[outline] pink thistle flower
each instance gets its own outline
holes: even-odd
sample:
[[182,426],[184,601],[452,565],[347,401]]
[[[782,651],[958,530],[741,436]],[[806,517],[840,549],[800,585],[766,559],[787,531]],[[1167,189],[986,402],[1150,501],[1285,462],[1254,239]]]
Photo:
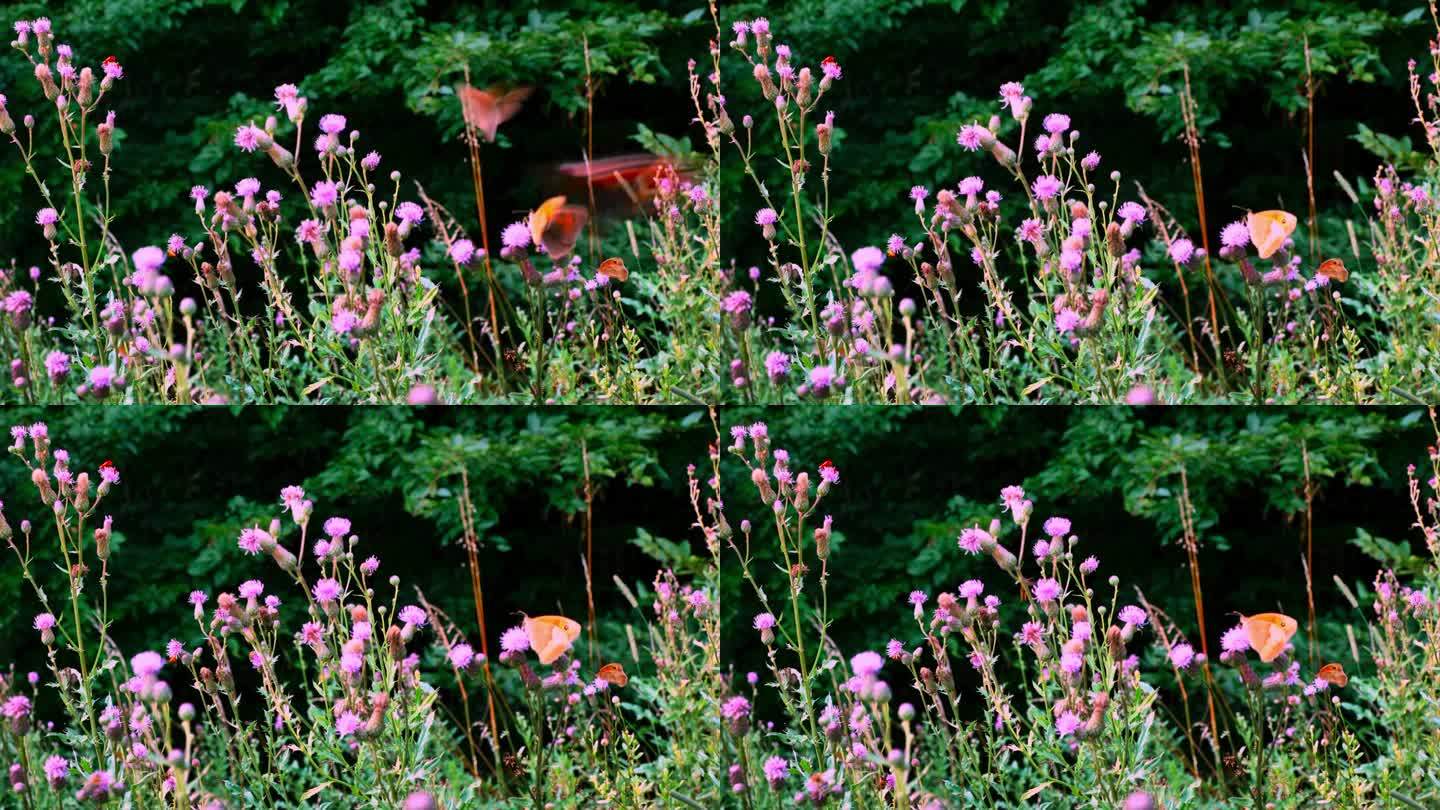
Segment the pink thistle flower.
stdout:
[[1035,180],[1032,186],[1032,190],[1037,197],[1042,200],[1048,200],[1054,198],[1061,191],[1063,184],[1059,179],[1051,175],[1042,175]]

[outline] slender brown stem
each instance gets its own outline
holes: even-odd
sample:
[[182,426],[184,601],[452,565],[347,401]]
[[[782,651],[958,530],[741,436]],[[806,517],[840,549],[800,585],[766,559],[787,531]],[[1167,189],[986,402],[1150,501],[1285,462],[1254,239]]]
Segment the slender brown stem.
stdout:
[[487,687],[486,696],[490,727],[490,735],[498,761],[500,755],[498,745],[499,730],[496,715],[494,697],[495,687],[491,671],[488,647],[488,638],[478,557],[478,538],[474,529],[473,503],[471,499],[467,472],[462,466],[461,471],[463,497],[460,507],[463,529],[465,533],[464,542],[468,558],[473,600],[480,633],[480,644],[484,661],[482,665]]
[[1313,499],[1314,491],[1311,479],[1310,466],[1307,445],[1302,441],[1302,455],[1304,467],[1304,494],[1306,506],[1305,525],[1305,575],[1308,609],[1308,647],[1312,669],[1318,665],[1315,643],[1317,622],[1313,588]]
[[589,649],[592,667],[598,666],[598,637],[596,613],[593,592],[593,495],[587,444],[582,440],[581,445],[584,476],[584,498],[586,506],[585,523],[585,576],[588,610],[589,632]]
[[1193,508],[1188,489],[1188,477],[1185,467],[1181,464],[1180,471],[1182,487],[1180,510],[1190,574],[1193,600],[1196,614],[1201,651],[1204,656],[1202,667],[1207,685],[1206,698],[1212,739],[1218,739],[1219,732],[1214,701],[1214,683],[1210,666],[1203,597],[1198,556],[1198,537],[1193,518]]
[[1311,260],[1316,261],[1318,257],[1317,208],[1314,185],[1315,148],[1314,119],[1314,90],[1311,54],[1307,34],[1303,39],[1306,70],[1307,122],[1307,140],[1306,173],[1309,207],[1309,235]]

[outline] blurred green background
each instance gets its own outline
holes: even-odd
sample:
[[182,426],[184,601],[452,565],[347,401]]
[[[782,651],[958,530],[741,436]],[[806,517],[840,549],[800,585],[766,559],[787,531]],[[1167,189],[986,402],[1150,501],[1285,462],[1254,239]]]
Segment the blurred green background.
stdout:
[[[1428,451],[1436,435],[1423,408],[1057,408],[1035,406],[913,409],[840,408],[726,409],[722,427],[765,421],[774,447],[789,450],[796,472],[831,459],[842,475],[820,510],[835,517],[830,570],[831,633],[846,658],[866,648],[881,651],[892,636],[913,646],[919,639],[906,598],[913,588],[928,592],[932,610],[938,593],[977,577],[1002,600],[1002,648],[1022,621],[1016,590],[989,557],[964,554],[955,542],[962,528],[1000,516],[1000,488],[1019,483],[1035,504],[1035,519],[1068,516],[1079,539],[1078,556],[1098,556],[1097,595],[1109,600],[1108,576],[1120,577],[1120,604],[1136,602],[1136,587],[1178,622],[1191,644],[1200,649],[1179,512],[1180,468],[1186,469],[1200,543],[1199,562],[1211,656],[1218,656],[1219,634],[1236,623],[1235,612],[1283,611],[1302,620],[1296,647],[1308,654],[1306,625],[1304,452],[1308,450],[1314,497],[1314,587],[1321,657],[1362,673],[1350,655],[1343,624],[1352,622],[1363,645],[1369,583],[1382,565],[1412,572],[1424,549],[1407,496],[1406,466],[1414,462],[1428,478]],[[729,554],[723,565],[724,659],[737,675],[756,670],[767,681],[764,648],[750,623],[761,607]],[[738,460],[726,453],[727,515],[733,526],[748,516],[755,524],[756,572],[774,601],[787,593],[769,516]],[[1133,645],[1153,674],[1159,653],[1148,633]],[[1365,613],[1352,609],[1332,579],[1337,576],[1361,598]],[[962,690],[979,683],[971,670],[961,667]],[[806,586],[807,599],[818,600],[817,569]],[[1012,549],[1019,534],[1009,527],[1002,538]]]
[[[295,586],[267,556],[250,557],[235,545],[241,529],[281,515],[280,488],[300,483],[315,503],[314,519],[348,516],[360,540],[356,555],[380,557],[377,592],[389,600],[388,576],[400,576],[400,604],[416,603],[416,587],[460,625],[468,642],[480,649],[458,509],[462,468],[468,474],[480,541],[480,565],[492,656],[501,632],[519,621],[518,613],[562,613],[585,623],[583,447],[587,448],[594,494],[594,588],[602,657],[643,673],[628,652],[624,624],[634,624],[641,642],[651,580],[662,566],[693,573],[704,550],[694,532],[685,474],[688,463],[704,464],[714,432],[703,409],[328,408],[185,409],[75,407],[59,409],[7,409],[0,413],[4,426],[46,421],[53,447],[70,451],[73,470],[94,469],[109,458],[122,476],[102,507],[115,524],[109,588],[113,638],[126,657],[144,649],[161,649],[172,636],[192,646],[199,641],[186,598],[193,588],[215,595],[256,577],[283,600],[281,623],[293,633],[304,620],[304,602]],[[30,622],[41,609],[9,548],[0,548],[0,669],[45,670],[44,651]],[[36,572],[54,603],[66,590],[52,523],[18,458],[0,458],[0,497],[12,528],[28,517],[35,525]],[[443,666],[430,634],[411,648],[422,653],[422,666]],[[611,578],[618,577],[640,596],[640,610],[632,609]],[[294,551],[299,533],[287,519],[282,542]],[[576,647],[587,654],[588,630]],[[54,716],[58,706],[42,708],[42,716]],[[88,585],[98,594],[95,570]]]

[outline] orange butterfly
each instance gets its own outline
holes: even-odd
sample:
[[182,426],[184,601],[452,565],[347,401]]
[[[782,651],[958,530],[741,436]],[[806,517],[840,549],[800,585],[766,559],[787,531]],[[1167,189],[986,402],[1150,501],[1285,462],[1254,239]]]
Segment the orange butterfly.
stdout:
[[584,161],[562,163],[556,169],[562,175],[575,180],[587,180],[597,188],[621,186],[653,186],[656,172],[675,165],[670,159],[648,154],[629,154]]
[[1341,665],[1337,663],[1328,663],[1321,667],[1318,673],[1318,677],[1337,687],[1345,687],[1348,683],[1348,676]]
[[599,275],[608,277],[621,282],[628,280],[628,270],[623,261],[619,258],[612,257],[604,260],[599,266],[597,271]]
[[534,244],[544,246],[551,259],[558,262],[571,254],[588,219],[588,213],[585,208],[575,205],[567,205],[565,196],[550,197],[529,215],[529,224]]
[[1259,655],[1261,660],[1268,663],[1276,659],[1284,650],[1299,627],[1295,619],[1280,613],[1262,613],[1251,616],[1241,616],[1241,621],[1251,646]]
[[625,687],[628,683],[628,677],[620,664],[616,663],[609,663],[602,666],[598,672],[597,677],[617,687]]
[[468,124],[476,128],[484,137],[487,142],[493,142],[499,126],[516,115],[533,91],[532,87],[521,87],[506,91],[494,87],[480,90],[468,85],[462,85],[455,90],[461,101],[463,117]]
[[1339,282],[1344,282],[1348,280],[1349,272],[1341,260],[1333,258],[1323,261],[1317,271],[1318,274]]
[[1270,210],[1258,212],[1248,212],[1247,225],[1251,241],[1258,250],[1260,258],[1268,259],[1281,249],[1286,241],[1294,231],[1298,223],[1296,216],[1281,210]]
[[581,628],[580,623],[562,616],[548,615],[536,617],[524,617],[523,628],[527,635],[531,648],[537,655],[542,664],[549,665],[566,653],[580,634]]
[[114,465],[112,461],[107,459],[99,466],[102,470],[107,468],[114,469]]

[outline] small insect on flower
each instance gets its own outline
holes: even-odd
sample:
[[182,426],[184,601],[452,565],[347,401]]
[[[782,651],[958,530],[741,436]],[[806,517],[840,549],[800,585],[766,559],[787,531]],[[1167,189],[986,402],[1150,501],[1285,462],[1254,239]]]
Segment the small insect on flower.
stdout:
[[1296,216],[1282,209],[1247,213],[1247,225],[1251,241],[1256,247],[1261,259],[1268,259],[1278,251],[1294,231],[1298,223]]
[[607,663],[601,667],[597,673],[597,678],[618,687],[625,687],[628,683],[628,677],[623,668],[619,663]]
[[1342,283],[1348,280],[1349,275],[1349,271],[1341,260],[1336,258],[1333,258],[1323,261],[1317,270],[1317,275],[1325,277]]
[[1328,663],[1321,667],[1318,673],[1318,678],[1327,682],[1334,686],[1344,688],[1348,683],[1348,676],[1340,663]]
[[1260,656],[1261,660],[1267,663],[1274,661],[1284,650],[1298,628],[1298,623],[1294,618],[1278,613],[1263,613],[1252,616],[1241,616],[1241,621],[1249,640],[1251,646]]
[[535,651],[542,664],[549,665],[569,650],[574,641],[578,638],[581,628],[578,622],[562,616],[547,615],[536,617],[524,617],[523,625],[531,649]]
[[624,282],[628,280],[628,270],[622,259],[614,257],[603,260],[597,269],[598,275],[614,279],[620,282]]

